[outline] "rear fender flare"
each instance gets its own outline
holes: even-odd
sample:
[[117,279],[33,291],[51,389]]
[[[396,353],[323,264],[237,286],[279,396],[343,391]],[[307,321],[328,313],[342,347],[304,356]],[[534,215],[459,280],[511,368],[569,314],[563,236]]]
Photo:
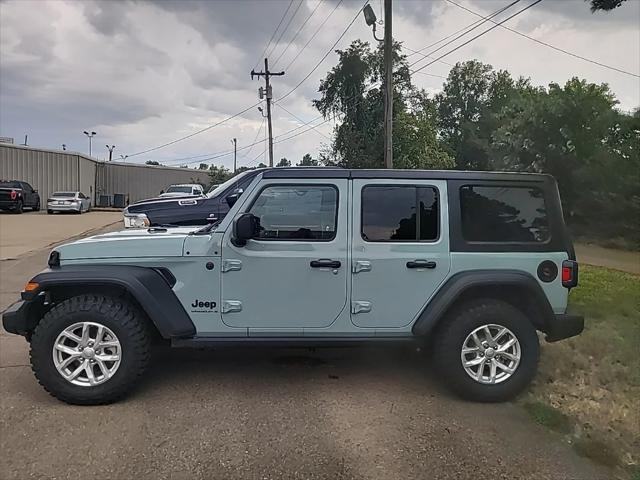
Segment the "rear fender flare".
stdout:
[[[535,305],[535,318],[530,318],[536,329],[546,332],[548,326],[555,320],[555,314],[545,294],[537,280],[527,272],[516,270],[475,270],[453,274],[440,288],[420,314],[412,328],[414,335],[423,336],[429,334],[465,294],[469,294],[473,289],[489,288],[496,293],[488,296],[492,298],[511,300],[505,297],[505,292],[516,289],[526,295],[529,305]],[[523,309],[524,305],[519,305],[515,302],[511,302],[518,308]]]

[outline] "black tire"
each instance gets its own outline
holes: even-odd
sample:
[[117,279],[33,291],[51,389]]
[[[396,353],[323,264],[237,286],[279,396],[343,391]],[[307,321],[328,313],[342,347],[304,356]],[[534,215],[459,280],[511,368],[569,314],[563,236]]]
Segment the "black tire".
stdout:
[[49,209],[47,209],[47,214],[53,214],[54,212],[53,210]]
[[[53,396],[67,403],[79,405],[94,405],[111,403],[122,397],[135,385],[137,380],[144,372],[149,362],[150,354],[150,341],[144,317],[133,305],[121,299],[97,295],[82,295],[65,300],[46,313],[35,329],[31,339],[30,357],[33,372],[41,385]],[[61,331],[77,322],[93,322],[101,324],[110,329],[115,334],[121,345],[121,363],[111,378],[105,382],[94,386],[84,386],[76,385],[68,381],[59,373],[54,364],[52,355],[54,343]]]
[[38,212],[36,211],[40,211],[40,200],[38,199],[36,204],[35,205],[32,210]]
[[[514,306],[502,301],[490,299],[483,299],[467,303],[458,308],[446,318],[436,331],[434,342],[434,357],[438,370],[446,384],[456,393],[466,399],[483,402],[501,402],[511,399],[524,390],[535,376],[539,357],[539,343],[536,331],[528,317]],[[462,347],[467,337],[477,328],[489,324],[496,324],[507,328],[514,334],[520,344],[521,354],[520,362],[512,376],[499,383],[491,384],[481,383],[470,376],[463,366],[461,357]]]
[[14,213],[18,214],[22,214],[23,212],[23,204],[22,200],[18,200],[18,201],[14,210]]

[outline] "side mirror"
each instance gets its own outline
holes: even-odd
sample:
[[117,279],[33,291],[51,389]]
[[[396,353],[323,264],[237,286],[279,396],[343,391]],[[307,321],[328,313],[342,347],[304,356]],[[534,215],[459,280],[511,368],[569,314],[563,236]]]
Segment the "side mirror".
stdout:
[[233,206],[242,194],[244,190],[240,188],[236,188],[233,192],[226,197],[226,201],[230,208]]
[[236,246],[240,247],[245,246],[248,240],[253,238],[259,233],[259,219],[251,213],[244,213],[235,219],[233,223],[233,228],[232,243]]

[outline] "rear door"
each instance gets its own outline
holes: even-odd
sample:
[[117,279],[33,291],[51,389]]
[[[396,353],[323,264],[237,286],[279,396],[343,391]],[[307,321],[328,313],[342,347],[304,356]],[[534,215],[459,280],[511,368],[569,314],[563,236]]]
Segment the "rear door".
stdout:
[[355,326],[380,329],[408,327],[448,275],[450,267],[446,181],[430,180],[416,180],[353,179],[353,219],[351,317]]

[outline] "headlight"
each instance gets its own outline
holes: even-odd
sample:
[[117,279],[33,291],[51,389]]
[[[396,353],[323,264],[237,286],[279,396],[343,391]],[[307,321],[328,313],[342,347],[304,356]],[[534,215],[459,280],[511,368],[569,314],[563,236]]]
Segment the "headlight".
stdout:
[[150,222],[146,214],[143,213],[139,214],[134,214],[124,213],[123,217],[125,228],[146,228],[150,226]]

